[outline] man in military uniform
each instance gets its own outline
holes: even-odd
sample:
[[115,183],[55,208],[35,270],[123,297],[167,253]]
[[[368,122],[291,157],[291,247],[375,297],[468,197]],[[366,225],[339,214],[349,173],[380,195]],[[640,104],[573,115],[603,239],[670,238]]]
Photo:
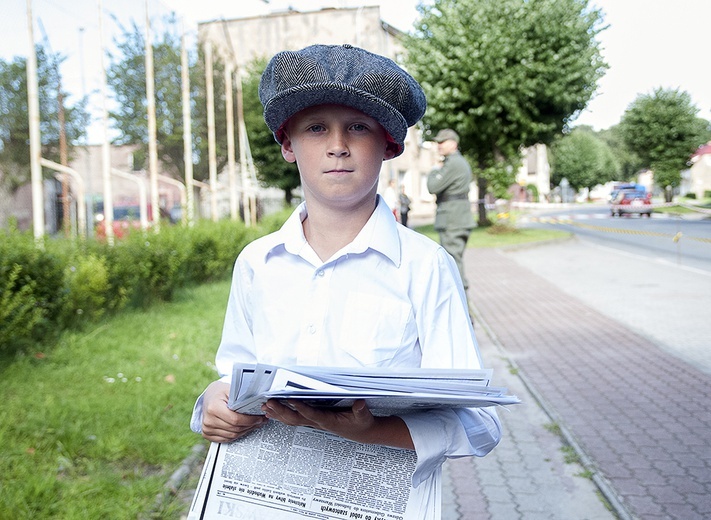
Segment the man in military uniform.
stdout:
[[442,166],[433,170],[428,176],[427,185],[428,190],[437,197],[437,207],[434,227],[439,233],[441,246],[454,258],[460,273],[465,290],[468,288],[468,281],[464,273],[463,256],[473,223],[473,219],[468,195],[472,176],[471,167],[459,151],[459,136],[453,129],[442,129],[438,133],[433,140],[438,143],[438,150],[443,159]]

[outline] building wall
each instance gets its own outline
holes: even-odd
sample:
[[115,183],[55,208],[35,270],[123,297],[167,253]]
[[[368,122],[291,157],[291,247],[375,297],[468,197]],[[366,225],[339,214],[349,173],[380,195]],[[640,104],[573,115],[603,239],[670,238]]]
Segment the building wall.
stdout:
[[547,154],[547,147],[543,144],[537,144],[522,150],[522,162],[516,177],[516,182],[524,189],[530,185],[535,185],[538,191],[539,199],[533,202],[545,201],[550,194],[550,167]]
[[691,184],[690,188],[690,192],[694,193],[697,199],[703,199],[705,193],[711,191],[711,154],[705,154],[694,157],[696,159],[693,163],[690,169],[691,174],[690,177]]
[[[313,44],[351,44],[390,58],[401,65],[405,50],[400,40],[402,33],[381,21],[379,6],[337,9],[328,8],[310,12],[287,11],[264,16],[200,23],[198,29],[200,42],[212,42],[219,57],[237,67],[243,68],[258,58],[269,58],[282,50],[297,50]],[[420,149],[421,136],[415,126],[408,131],[404,154],[383,164],[379,186],[382,193],[392,178],[399,184],[403,183],[408,194],[413,201],[413,212],[430,203],[431,196],[422,188],[423,172],[430,171],[433,161],[423,167]]]
[[285,50],[295,50],[314,44],[343,44],[348,43],[391,58],[399,62],[404,50],[398,39],[400,32],[381,22],[379,6],[341,9],[328,8],[317,11],[307,12],[290,11],[255,17],[199,23],[198,30],[200,42],[212,41],[222,58],[228,58],[235,66],[244,67],[258,58],[269,58],[278,52]]
[[[96,203],[104,200],[103,154],[102,145],[91,145],[84,147],[77,147],[74,159],[70,162],[69,167],[75,170],[81,176],[85,183],[87,210],[87,220],[93,219],[93,207],[91,203]],[[149,206],[151,199],[150,184],[146,170],[134,169],[133,154],[138,147],[134,145],[123,146],[110,146],[109,151],[111,168],[133,175],[144,184]],[[139,202],[139,188],[137,182],[111,174],[111,181],[113,207],[130,206],[137,206]],[[180,205],[180,192],[177,187],[160,182],[158,186],[160,206],[167,210]],[[72,184],[72,195],[77,192]]]

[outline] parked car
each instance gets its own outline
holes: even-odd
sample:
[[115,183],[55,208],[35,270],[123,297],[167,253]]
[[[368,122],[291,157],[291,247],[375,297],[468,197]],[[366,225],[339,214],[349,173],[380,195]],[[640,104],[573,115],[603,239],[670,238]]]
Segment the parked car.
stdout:
[[616,194],[615,198],[610,201],[610,210],[612,216],[621,216],[624,214],[638,214],[641,216],[651,217],[653,210],[651,199],[651,194],[641,190],[633,190],[623,189]]
[[[140,218],[140,207],[137,205],[127,205],[125,206],[114,206],[113,211],[114,216],[113,223],[113,234],[115,238],[123,238],[129,231],[141,229]],[[97,238],[105,238],[106,234],[106,225],[104,215],[103,203],[98,203],[95,218],[95,226]],[[152,208],[150,203],[147,208],[147,215],[149,227],[151,225],[152,219]],[[160,215],[162,220],[171,218],[169,214],[165,209],[160,207]]]

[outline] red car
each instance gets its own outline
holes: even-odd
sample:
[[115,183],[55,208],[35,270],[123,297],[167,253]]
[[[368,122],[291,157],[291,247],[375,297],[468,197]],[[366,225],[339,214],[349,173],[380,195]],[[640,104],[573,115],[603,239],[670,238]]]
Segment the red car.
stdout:
[[638,214],[641,216],[651,217],[653,210],[651,199],[651,193],[647,193],[643,191],[635,190],[621,190],[610,203],[611,216],[621,216],[624,214]]

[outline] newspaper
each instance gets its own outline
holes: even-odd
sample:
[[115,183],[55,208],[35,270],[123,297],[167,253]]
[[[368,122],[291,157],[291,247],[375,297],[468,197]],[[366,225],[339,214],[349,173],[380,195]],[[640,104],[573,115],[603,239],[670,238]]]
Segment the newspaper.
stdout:
[[188,520],[232,518],[262,520],[344,519],[367,520],[420,520],[440,518],[440,487],[438,479],[429,479],[415,489],[410,485],[417,459],[414,451],[357,443],[329,433],[305,427],[293,427],[271,420],[268,424],[237,441],[227,444],[211,444],[188,516]]
[[506,389],[489,386],[492,374],[492,369],[405,369],[310,367],[281,367],[269,365],[236,363],[233,368],[231,391],[228,406],[238,412],[251,415],[262,414],[261,407],[268,399],[300,399],[311,406],[334,408],[350,408],[356,399],[364,399],[370,410],[376,415],[390,415],[428,409],[445,408],[481,407],[519,403],[517,396],[506,395]]
[[[188,516],[189,520],[230,518],[262,520],[344,519],[363,520],[435,520],[441,517],[441,473],[427,479],[415,489],[411,485],[417,461],[416,451],[354,442],[330,433],[306,427],[287,426],[277,421],[269,421],[266,425],[231,443],[213,443],[208,453]],[[364,399],[374,414],[386,415],[446,407],[474,407],[519,403],[518,398],[506,394],[506,389],[489,387],[492,370],[302,367],[280,367],[262,364],[238,364],[234,366],[228,406],[241,413],[262,414],[261,406],[267,399],[300,399],[310,405],[333,408],[350,407],[355,399]]]

